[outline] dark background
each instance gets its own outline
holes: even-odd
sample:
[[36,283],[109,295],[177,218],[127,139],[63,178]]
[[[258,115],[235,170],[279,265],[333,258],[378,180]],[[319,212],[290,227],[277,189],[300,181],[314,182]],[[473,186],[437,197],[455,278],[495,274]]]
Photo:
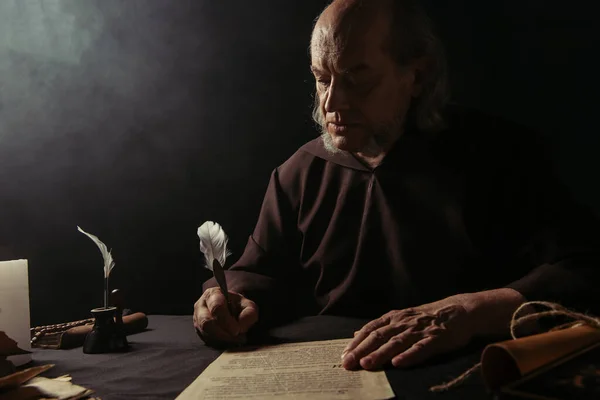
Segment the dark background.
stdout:
[[[195,228],[206,219],[220,222],[229,234],[233,260],[239,256],[253,227],[270,172],[305,142],[316,136],[310,117],[313,84],[308,67],[308,43],[313,21],[326,2],[306,0],[125,0],[0,0],[0,258],[29,258],[32,325],[86,318],[90,309],[102,305],[102,257],[92,242],[75,230],[77,225],[98,236],[112,249],[116,263],[110,286],[125,289],[130,307],[152,313],[190,313],[209,271],[203,270]],[[577,198],[600,212],[597,112],[598,75],[596,14],[591,1],[552,2],[528,0],[493,2],[452,0],[427,2],[448,50],[454,101],[518,121],[543,132],[552,143],[558,170]]]

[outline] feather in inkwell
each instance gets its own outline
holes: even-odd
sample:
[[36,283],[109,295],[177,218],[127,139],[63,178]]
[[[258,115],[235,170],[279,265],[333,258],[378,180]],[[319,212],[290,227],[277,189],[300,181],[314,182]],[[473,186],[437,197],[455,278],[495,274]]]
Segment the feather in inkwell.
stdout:
[[217,223],[211,221],[207,221],[199,227],[197,233],[200,240],[200,250],[204,255],[206,262],[205,267],[213,272],[213,274],[226,300],[231,315],[235,315],[232,311],[224,269],[226,259],[231,253],[227,248],[228,238],[221,226]]
[[102,255],[104,262],[104,275],[105,281],[104,304],[104,308],[108,308],[108,299],[109,287],[108,282],[110,274],[115,264],[111,254],[106,245],[96,236],[92,234],[86,232],[78,226],[77,229],[82,233],[89,237],[98,247]]

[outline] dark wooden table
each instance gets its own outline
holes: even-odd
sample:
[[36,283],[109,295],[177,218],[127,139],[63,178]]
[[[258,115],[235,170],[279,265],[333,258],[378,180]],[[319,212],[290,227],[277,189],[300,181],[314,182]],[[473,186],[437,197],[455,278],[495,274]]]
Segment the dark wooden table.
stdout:
[[[73,382],[94,390],[104,400],[131,399],[173,399],[187,387],[220,354],[218,350],[205,346],[196,335],[192,325],[191,316],[175,316],[153,315],[149,317],[149,329],[145,332],[128,337],[133,349],[127,353],[94,355],[84,354],[81,348],[69,350],[35,350],[33,357],[35,364],[53,363],[57,365],[45,376],[69,374],[73,377]],[[491,399],[478,373],[461,386],[444,393],[430,393],[428,387],[452,379],[478,361],[483,345],[476,345],[450,356],[446,356],[419,368],[385,371],[398,399],[417,400],[437,399],[448,400]],[[269,341],[282,342],[324,340],[351,337],[353,332],[364,324],[365,320],[326,316],[305,318],[288,325],[271,330]]]

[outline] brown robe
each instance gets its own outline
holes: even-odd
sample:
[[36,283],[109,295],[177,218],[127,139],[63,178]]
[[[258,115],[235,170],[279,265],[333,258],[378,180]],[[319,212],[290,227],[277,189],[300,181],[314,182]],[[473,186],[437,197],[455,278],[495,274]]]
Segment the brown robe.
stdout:
[[[527,130],[498,119],[471,112],[454,110],[448,117],[448,129],[431,137],[409,126],[378,167],[372,170],[347,153],[332,155],[325,150],[321,139],[315,139],[302,147],[272,174],[256,227],[241,258],[226,274],[230,288],[258,302],[262,317],[272,319],[277,315],[324,314],[377,317],[393,309],[400,309],[441,299],[450,295],[506,287],[515,288],[529,300],[544,299],[586,309],[597,302],[596,290],[600,260],[597,229],[592,214],[574,203],[556,179],[536,137]],[[214,280],[209,280],[204,287],[216,286]]]

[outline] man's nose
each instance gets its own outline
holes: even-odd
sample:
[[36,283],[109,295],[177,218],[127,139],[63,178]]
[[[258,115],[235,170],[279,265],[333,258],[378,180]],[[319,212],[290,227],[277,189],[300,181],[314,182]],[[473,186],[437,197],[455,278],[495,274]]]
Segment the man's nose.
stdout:
[[334,112],[347,109],[349,108],[348,96],[346,91],[344,87],[337,82],[333,82],[328,90],[327,95],[325,102],[325,112]]

